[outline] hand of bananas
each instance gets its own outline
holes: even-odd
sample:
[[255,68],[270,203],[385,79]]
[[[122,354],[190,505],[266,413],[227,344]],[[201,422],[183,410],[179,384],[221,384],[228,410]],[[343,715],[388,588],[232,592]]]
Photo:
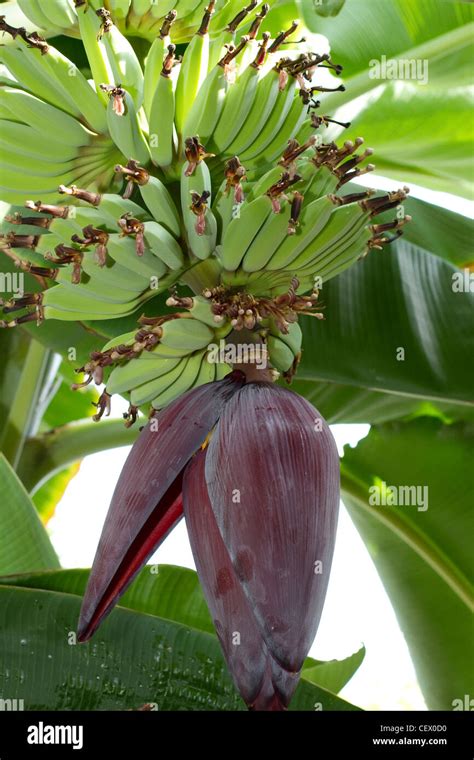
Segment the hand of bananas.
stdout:
[[[2,200],[28,208],[6,218],[11,227],[0,241],[3,252],[41,284],[41,291],[2,301],[4,314],[25,310],[20,317],[0,324],[6,328],[32,320],[105,320],[131,315],[155,294],[171,288],[169,304],[184,307],[184,312],[143,320],[139,331],[114,339],[82,369],[98,383],[109,377],[96,418],[108,409],[111,392],[130,395],[130,423],[144,403],[159,409],[188,388],[223,376],[230,368],[226,358],[208,362],[208,348],[245,330],[252,345],[264,344],[271,366],[292,378],[302,349],[297,314],[314,314],[318,287],[375,248],[381,248],[399,235],[406,220],[401,204],[408,188],[377,197],[372,189],[344,195],[339,191],[348,182],[375,167],[361,164],[373,151],[358,152],[363,139],[324,142],[320,132],[333,123],[349,127],[317,113],[316,92],[332,91],[327,82],[342,72],[326,52],[304,50],[293,40],[299,22],[273,37],[262,29],[270,6],[253,1],[247,6],[211,0],[206,8],[193,0],[179,0],[171,11],[168,3],[137,0],[110,0],[103,9],[96,0],[20,0],[22,11],[42,29],[67,31],[81,38],[90,68],[82,70],[38,34],[15,28],[0,16],[0,29],[11,43],[0,47],[0,192]],[[153,38],[143,64],[119,27]],[[397,208],[396,219],[374,223],[373,216]],[[178,283],[191,289],[195,296],[178,296]],[[191,38],[181,57],[175,45]]]

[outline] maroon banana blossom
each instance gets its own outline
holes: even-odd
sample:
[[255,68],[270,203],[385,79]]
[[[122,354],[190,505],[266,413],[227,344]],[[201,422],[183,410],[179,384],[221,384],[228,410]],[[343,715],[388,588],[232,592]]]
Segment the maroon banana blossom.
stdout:
[[250,710],[286,710],[297,685],[301,668],[316,633],[325,596],[334,546],[339,498],[339,465],[336,446],[326,423],[308,401],[286,389],[267,382],[245,382],[245,376],[237,370],[223,380],[192,389],[159,414],[157,430],[152,420],[139,436],[125,464],[113,496],[92,569],[81,612],[78,635],[80,641],[88,639],[142,567],[184,513],[200,580],[227,663],[236,686]]

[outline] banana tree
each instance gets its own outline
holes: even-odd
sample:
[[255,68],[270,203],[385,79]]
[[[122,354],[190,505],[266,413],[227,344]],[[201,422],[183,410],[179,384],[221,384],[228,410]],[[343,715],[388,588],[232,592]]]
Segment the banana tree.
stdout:
[[[20,0],[4,3],[0,20],[0,168],[2,212],[2,419],[0,477],[5,494],[0,555],[0,692],[24,700],[28,709],[165,709],[357,710],[337,695],[362,662],[364,649],[340,661],[321,662],[307,657],[324,604],[336,531],[339,492],[379,571],[408,643],[427,705],[446,710],[472,688],[467,630],[472,603],[472,561],[467,547],[473,405],[468,359],[472,354],[472,224],[466,215],[442,206],[426,189],[470,197],[472,173],[468,130],[472,8],[462,2],[332,0],[242,4],[239,0],[167,3],[138,0]],[[133,443],[115,491],[92,571],[62,571],[44,527],[84,455]],[[184,514],[199,574],[164,565],[154,574],[142,566]],[[339,461],[327,422],[370,422],[369,436]],[[129,401],[125,420],[106,419],[116,394]]]

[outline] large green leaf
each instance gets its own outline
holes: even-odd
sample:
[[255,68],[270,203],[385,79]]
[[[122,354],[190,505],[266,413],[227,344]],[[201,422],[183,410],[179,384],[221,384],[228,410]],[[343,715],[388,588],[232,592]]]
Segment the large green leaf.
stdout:
[[37,512],[24,488],[4,456],[0,453],[0,491],[2,495],[0,502],[0,574],[17,573],[59,567],[59,562],[45,530],[41,523]]
[[[474,685],[471,630],[472,626],[473,560],[472,556],[474,472],[472,465],[474,450],[474,426],[466,424],[444,426],[440,420],[425,418],[408,423],[391,423],[373,428],[368,436],[354,448],[346,447],[341,470],[344,502],[364,540],[389,594],[412,655],[420,684],[430,709],[452,709],[454,700],[472,692]],[[375,486],[383,493],[389,487],[422,487],[418,493],[396,490],[398,506],[377,505]]]
[[[120,600],[120,606],[133,610],[176,622],[197,630],[215,635],[215,629],[204,598],[197,573],[187,568],[167,565],[151,565],[145,567]],[[7,578],[0,578],[0,585],[6,585],[54,591],[83,596],[89,575],[89,570],[68,570],[12,575]],[[305,679],[334,693],[338,693],[359,667],[365,655],[365,651],[363,647],[359,651],[341,660],[322,661],[307,657],[302,674]]]
[[296,379],[290,388],[303,396],[315,406],[326,420],[331,424],[364,423],[376,424],[393,420],[424,416],[436,416],[447,422],[466,420],[474,421],[474,405],[467,405],[426,400],[421,398],[370,390],[354,386],[325,382],[300,380]]
[[[466,4],[426,0],[348,0],[336,19],[317,16],[311,2],[301,0],[300,7],[306,25],[314,31],[326,35],[330,42],[333,59],[344,66],[345,91],[323,96],[323,107],[327,113],[335,113],[340,106],[348,106],[336,116],[353,122],[350,130],[365,137],[374,146],[376,167],[390,177],[469,197],[472,192],[472,152],[469,146],[470,103],[468,88],[472,80],[473,8]],[[375,95],[375,101],[362,96]],[[393,77],[400,80],[394,88]],[[389,66],[396,66],[398,71],[392,71]]]
[[[301,379],[311,358],[310,349],[307,344],[304,348],[306,354],[302,371],[297,374],[292,388],[312,402],[330,423],[378,423],[400,418],[424,415],[440,416],[446,421],[454,421],[462,419],[474,419],[474,407],[463,404],[449,403],[385,392],[375,391],[352,385]],[[460,267],[468,265],[472,259],[472,242],[474,235],[474,222],[469,218],[408,195],[404,205],[405,213],[412,215],[412,221],[404,229],[404,239]],[[326,321],[321,330],[328,326],[332,318],[331,307],[326,308]],[[348,187],[348,192],[357,192],[357,188],[352,182]],[[341,338],[333,333],[333,339],[339,344]],[[360,265],[362,269],[369,263],[368,258]],[[355,269],[345,276],[349,279],[355,273]],[[384,320],[384,311],[380,317]],[[392,255],[389,249],[387,255]],[[323,288],[322,295],[325,300]]]
[[28,351],[30,340],[25,334],[18,330],[0,330],[0,350],[2,358],[0,365],[0,449],[6,432],[7,426],[7,422],[17,389],[20,383],[21,376]]
[[404,239],[409,241],[461,268],[471,266],[474,258],[472,244],[474,237],[474,220],[462,214],[459,214],[439,206],[409,195],[407,199],[403,202],[405,213],[412,216],[412,221],[404,227]]
[[[145,703],[155,703],[158,710],[243,710],[243,704],[232,685],[216,637],[171,621],[119,607],[104,623],[91,643],[74,645],[74,634],[80,607],[80,599],[70,594],[7,586],[0,589],[0,692],[14,699],[24,699],[25,709],[77,710],[124,709],[137,709]],[[302,679],[290,708],[294,710],[314,710],[318,704],[325,710],[357,709],[329,692]]]
[[334,693],[338,693],[352,677],[364,660],[366,648],[362,647],[352,655],[342,660],[333,660],[325,662],[319,662],[315,665],[309,665],[303,669],[303,677],[307,680],[320,686]]
[[472,378],[467,359],[474,354],[474,292],[454,292],[453,276],[460,272],[450,264],[409,243],[401,241],[389,251],[373,252],[364,260],[324,286],[321,293],[327,319],[323,322],[306,317],[301,320],[304,351],[297,379],[309,381],[329,381],[345,385],[443,401],[472,404]]
[[374,161],[378,172],[404,183],[412,182],[433,189],[471,198],[473,189],[472,131],[466,127],[472,120],[473,102],[472,91],[454,89],[446,91],[436,83],[423,87],[412,83],[394,82],[378,89],[351,124],[351,133],[363,135],[366,143],[375,149]]
[[[464,75],[469,82],[469,50],[471,43],[468,35],[458,34],[459,29],[473,21],[473,9],[469,5],[456,2],[449,4],[440,0],[353,0],[347,0],[336,18],[322,18],[315,13],[313,3],[306,0],[298,0],[304,22],[312,31],[325,35],[330,41],[333,59],[344,66],[344,74],[347,79],[348,95],[352,98],[376,85],[369,75],[369,62],[383,54],[388,58],[410,59],[415,58],[430,58],[430,75],[444,76],[448,73],[456,76],[458,84]],[[354,93],[355,82],[358,92]],[[348,96],[342,94],[346,101]]]
[[73,464],[54,475],[32,494],[32,500],[38,512],[43,523],[45,526],[54,514],[57,506],[64,495],[67,488],[72,479],[77,473],[80,466],[80,462]]

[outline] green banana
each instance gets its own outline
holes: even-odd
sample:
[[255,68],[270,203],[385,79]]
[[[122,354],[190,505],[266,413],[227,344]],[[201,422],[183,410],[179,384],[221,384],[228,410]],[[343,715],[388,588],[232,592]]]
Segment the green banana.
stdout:
[[288,333],[282,333],[277,326],[274,320],[270,320],[269,331],[272,336],[277,337],[287,345],[291,350],[295,357],[300,352],[302,343],[302,330],[297,322],[291,323],[288,326]]
[[307,252],[308,256],[302,265],[299,271],[304,274],[309,274],[317,265],[318,270],[328,267],[332,268],[340,263],[340,256],[345,257],[347,249],[354,244],[359,244],[359,241],[363,241],[358,251],[361,252],[365,249],[366,235],[366,218],[362,215],[358,222],[345,232],[335,239],[328,245],[314,249],[311,254]]
[[348,235],[351,235],[358,231],[359,227],[365,225],[367,217],[358,204],[350,204],[335,209],[331,214],[328,221],[319,233],[309,241],[296,257],[291,262],[291,269],[296,272],[299,268],[303,268],[312,262],[316,257],[318,258],[329,250],[329,251]]
[[211,305],[208,299],[207,299],[202,296],[193,296],[193,304],[189,311],[191,316],[215,330],[222,320],[216,318],[211,309]]
[[266,340],[269,354],[270,361],[273,367],[279,371],[284,372],[288,371],[293,364],[295,357],[290,347],[282,340],[278,337],[271,335],[269,335]]
[[200,352],[183,359],[184,367],[173,370],[166,376],[161,379],[166,380],[166,386],[163,382],[163,389],[157,393],[151,399],[153,408],[160,409],[167,405],[173,400],[193,387],[199,372],[202,362],[206,360]]
[[71,244],[71,238],[73,234],[77,234],[81,236],[83,228],[77,218],[68,216],[66,219],[58,218],[53,219],[49,229],[49,233],[56,236],[58,238],[64,243]]
[[44,28],[49,32],[50,27],[62,29],[63,33],[69,30],[77,24],[77,17],[74,5],[72,0],[48,0],[40,3],[41,10],[49,22],[48,26]]
[[233,216],[240,212],[239,205],[235,201],[234,194],[231,189],[226,192],[227,182],[225,179],[221,184],[216,194],[212,204],[212,211],[215,217],[217,225],[219,237],[221,240]]
[[62,92],[67,93],[76,104],[87,123],[96,133],[107,134],[107,121],[105,109],[97,98],[88,82],[76,65],[67,58],[59,51],[50,46],[47,56],[43,56],[45,66],[49,68],[52,76],[61,88]]
[[299,95],[296,95],[293,101],[282,126],[277,132],[274,137],[262,151],[254,161],[247,159],[250,167],[254,162],[256,166],[266,162],[270,164],[279,158],[284,150],[287,146],[288,141],[294,137],[306,115],[306,109]]
[[274,184],[281,178],[282,170],[281,166],[276,166],[266,172],[254,182],[252,184],[249,191],[246,194],[246,200],[248,203],[254,200],[258,197],[262,195]]
[[[76,223],[81,230],[86,226],[91,225],[105,230],[111,232],[117,232],[117,223],[113,217],[106,212],[103,208],[80,206],[70,206],[70,211],[66,221],[72,221]],[[54,219],[49,229],[54,231],[56,226],[56,221],[63,221]]]
[[95,259],[93,251],[89,251],[84,254],[82,262],[82,268],[83,272],[90,276],[92,280],[99,285],[106,291],[108,289],[113,289],[114,293],[122,291],[131,293],[129,297],[135,296],[149,289],[150,285],[150,279],[144,277],[139,273],[121,265],[112,258],[108,259],[104,267],[99,267]]
[[258,135],[255,135],[253,140],[247,149],[240,151],[240,160],[245,164],[255,158],[260,156],[261,152],[270,145],[275,138],[286,125],[286,121],[294,103],[299,99],[296,90],[296,81],[291,77],[285,88],[278,91],[273,108],[270,114]]
[[18,153],[13,149],[4,156],[0,162],[0,170],[1,176],[4,176],[4,172],[10,172],[13,176],[20,171],[22,175],[30,175],[33,177],[59,177],[74,172],[75,166],[75,161],[68,161],[60,163],[53,163],[49,165],[45,163],[44,159],[31,157],[31,156],[26,157]]
[[273,213],[271,200],[265,194],[248,203],[242,204],[240,216],[232,219],[227,228],[222,241],[221,262],[225,270],[235,271],[239,266],[249,247],[269,216]]
[[143,100],[144,80],[141,66],[139,61],[133,48],[125,36],[121,33],[117,27],[113,24],[108,31],[104,34],[102,39],[104,46],[104,50],[109,62],[110,68],[113,74],[113,81],[125,89],[129,94],[133,100],[135,108],[138,112],[142,104]]
[[[200,161],[195,168],[193,173],[187,176],[185,164],[182,169],[180,188],[181,198],[181,209],[189,247],[194,255],[200,259],[206,259],[215,250],[217,235],[217,223],[210,207],[211,199],[211,180],[208,168],[204,161]],[[208,193],[202,219],[202,231],[197,232],[200,225],[199,218],[191,209],[194,192],[199,196]]]
[[143,360],[141,356],[135,359],[131,359],[121,366],[114,367],[107,382],[106,391],[111,394],[120,394],[131,391],[140,386],[166,374],[176,367],[181,360],[178,358],[163,358],[154,362]]
[[181,234],[179,216],[175,205],[165,185],[157,178],[150,175],[148,181],[144,184],[139,186],[140,193],[142,198],[155,221],[167,229],[174,237],[179,238]]
[[[107,108],[107,119],[110,136],[122,153],[127,157],[134,158],[140,163],[146,165],[150,158],[150,153],[148,145],[141,128],[133,101],[129,94],[121,88],[115,88],[111,90],[109,102]],[[118,97],[123,101],[123,105],[117,105],[117,100],[114,92],[121,91]]]
[[174,118],[178,135],[182,136],[186,118],[207,74],[209,54],[209,43],[208,24],[205,17],[200,28],[192,38],[184,53],[176,86]]
[[74,147],[86,146],[91,140],[92,134],[87,130],[74,118],[62,111],[48,104],[31,94],[20,89],[4,87],[1,92],[1,102],[14,116],[30,126],[36,131],[53,139],[52,126],[54,124],[54,140],[58,143]]
[[181,270],[184,264],[184,257],[183,252],[179,244],[171,234],[166,229],[156,222],[145,222],[144,238],[152,253],[172,270]]
[[34,58],[34,51],[27,48],[26,44],[20,47],[10,46],[4,46],[0,48],[0,62],[4,64],[22,88],[50,104],[65,111],[76,118],[80,117],[81,113],[77,105],[67,92],[62,89],[48,71],[48,66],[43,63],[46,56],[42,56],[38,50],[38,56]]
[[91,276],[83,271],[80,283],[76,284],[71,282],[71,275],[70,266],[60,268],[56,277],[56,281],[61,288],[67,291],[79,291],[83,297],[91,299],[90,306],[95,308],[95,301],[102,312],[102,307],[107,304],[122,305],[135,300],[139,303],[150,297],[150,293],[146,290],[132,291],[114,286],[112,290],[104,289],[103,272],[97,266],[97,271]]
[[321,233],[331,216],[335,212],[335,207],[328,197],[322,197],[307,205],[303,204],[303,209],[296,232],[293,236],[287,236],[274,250],[273,254],[270,259],[266,264],[266,270],[273,271],[279,269],[284,269],[289,266],[306,247]]
[[53,36],[59,35],[63,33],[62,27],[52,24],[49,18],[45,14],[42,8],[42,4],[37,0],[18,0],[18,4],[21,10],[27,18],[31,20],[39,29],[46,31]]
[[160,343],[149,352],[142,352],[141,358],[144,360],[175,358],[181,358],[190,354],[192,350],[170,346],[166,346]]
[[187,356],[177,360],[176,364],[164,374],[160,373],[152,379],[132,389],[131,392],[130,400],[133,405],[139,406],[150,402],[168,389],[172,385],[184,385],[186,391],[192,383],[192,379],[188,381],[188,363],[191,357]]
[[289,210],[290,206],[287,202],[283,202],[281,210],[278,214],[273,213],[269,215],[249,246],[240,265],[245,272],[256,272],[264,269],[272,257],[275,251],[282,242],[288,240]]
[[238,154],[242,154],[251,147],[256,138],[261,134],[264,129],[273,110],[279,91],[279,75],[274,68],[259,79],[255,95],[248,115],[239,132],[227,147],[227,152]]
[[236,82],[229,87],[224,100],[224,104],[212,136],[210,147],[218,153],[224,153],[228,147],[230,153],[234,150],[232,143],[239,135],[243,129],[250,111],[255,100],[258,82],[261,77],[261,67],[266,55],[266,49],[269,39],[269,34],[264,34],[263,40],[260,46],[261,48],[255,60],[241,73]]
[[[75,182],[76,174],[73,170],[68,173],[49,176],[41,176],[31,175],[28,179],[28,190],[30,197],[33,192],[42,197],[57,190],[58,184],[64,180],[66,183]],[[13,170],[9,170],[5,168],[0,173],[0,181],[8,187],[15,188],[18,183],[18,173]],[[26,193],[21,194],[26,196]]]
[[208,326],[196,319],[179,317],[180,318],[165,322],[163,325],[163,334],[161,338],[161,343],[165,346],[176,348],[181,348],[193,351],[205,348],[214,339],[214,332]]
[[313,277],[319,275],[324,283],[339,274],[350,266],[356,261],[366,254],[368,243],[371,237],[371,231],[365,228],[355,242],[343,249],[341,253],[332,260],[314,271]]
[[213,133],[215,125],[223,107],[227,85],[226,68],[219,62],[206,76],[187,115],[183,128],[183,137],[198,135],[201,141],[205,144]]
[[193,385],[196,387],[212,382],[216,379],[216,363],[210,362],[209,363],[207,354],[205,353],[202,360],[197,376],[195,378]]
[[133,270],[142,276],[148,279],[148,287],[161,279],[164,275],[168,273],[168,269],[163,260],[152,254],[146,247],[144,253],[140,256],[136,255],[135,241],[129,237],[121,237],[118,235],[110,235],[107,246],[109,254],[116,262],[122,266]]
[[317,167],[311,159],[302,157],[298,164],[298,172],[302,177],[302,187],[301,191],[305,198],[305,202],[309,205],[312,201],[335,192],[339,181],[338,176],[325,165]]
[[171,43],[169,32],[172,25],[176,17],[176,11],[171,11],[165,18],[158,37],[154,40],[148,52],[144,68],[144,91],[143,104],[146,115],[149,121],[153,99],[159,79],[166,51]]
[[175,114],[175,86],[172,75],[175,45],[169,45],[168,54],[165,58],[152,101],[149,119],[149,135],[151,156],[154,163],[159,166],[168,167],[172,162],[177,148],[175,134],[174,118]]
[[145,299],[141,297],[121,303],[106,301],[94,295],[81,285],[66,286],[57,284],[43,293],[43,303],[45,319],[59,319],[69,321],[77,321],[103,319],[112,319],[122,317],[134,312]]
[[6,154],[15,151],[16,155],[21,157],[21,167],[27,159],[40,157],[50,164],[59,164],[68,161],[73,161],[77,156],[77,149],[68,145],[51,145],[51,141],[25,124],[21,124],[3,119],[0,131],[0,144],[4,149]]
[[103,39],[99,39],[101,26],[99,19],[86,3],[86,6],[77,8],[77,15],[80,34],[85,50],[91,71],[98,97],[106,105],[108,100],[106,92],[100,86],[105,85],[113,86],[119,83],[115,81],[114,75],[109,62]]
[[149,219],[149,214],[140,206],[129,199],[124,199],[119,195],[111,193],[101,194],[101,199],[99,207],[101,211],[105,212],[108,216],[112,218],[115,224],[115,229],[117,226],[117,220],[126,213],[142,221]]

